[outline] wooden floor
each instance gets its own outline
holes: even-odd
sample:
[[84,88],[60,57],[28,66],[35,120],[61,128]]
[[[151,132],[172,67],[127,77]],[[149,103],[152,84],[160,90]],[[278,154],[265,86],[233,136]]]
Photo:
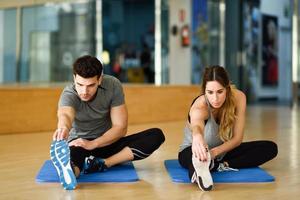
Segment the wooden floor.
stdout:
[[269,139],[277,142],[279,149],[279,154],[276,159],[262,166],[263,168],[276,177],[276,181],[272,183],[248,184],[215,184],[213,191],[207,192],[203,192],[198,189],[196,185],[188,184],[178,184],[171,182],[169,177],[163,165],[163,160],[177,158],[177,150],[182,138],[183,121],[166,122],[129,126],[129,132],[134,132],[151,127],[160,127],[164,132],[166,136],[166,141],[157,152],[145,160],[136,162],[134,164],[140,179],[138,182],[130,183],[79,184],[79,187],[74,191],[64,191],[58,183],[45,183],[41,184],[35,182],[35,177],[38,171],[45,160],[49,158],[49,147],[51,140],[52,132],[42,133],[3,135],[0,136],[0,199],[103,199],[122,199],[126,200],[141,199],[156,199],[213,200],[217,199],[228,200],[242,199],[253,200],[261,199],[265,200],[284,199],[299,199],[300,193],[300,165],[299,161],[300,143],[300,110],[281,106],[249,106],[248,109],[245,134],[245,140],[262,139]]

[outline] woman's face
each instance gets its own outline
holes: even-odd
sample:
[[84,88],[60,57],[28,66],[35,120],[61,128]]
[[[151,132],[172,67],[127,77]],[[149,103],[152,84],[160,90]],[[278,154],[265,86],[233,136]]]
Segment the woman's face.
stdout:
[[226,99],[226,92],[227,92],[225,87],[220,84],[219,82],[215,81],[208,81],[206,84],[206,86],[205,93],[208,100],[210,104],[213,108],[219,108],[222,106]]

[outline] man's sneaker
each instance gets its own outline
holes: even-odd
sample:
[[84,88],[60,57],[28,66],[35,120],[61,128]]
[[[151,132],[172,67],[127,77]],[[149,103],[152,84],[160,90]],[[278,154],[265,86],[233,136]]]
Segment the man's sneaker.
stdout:
[[97,158],[91,155],[91,156],[85,158],[85,161],[83,171],[85,174],[97,172],[103,172],[106,168],[107,170],[107,165],[106,167],[104,160],[100,158]]
[[219,163],[219,165],[216,171],[220,172],[229,171],[240,171],[238,169],[232,168],[231,168],[227,166],[223,163]]
[[212,190],[213,184],[212,177],[209,168],[211,160],[210,154],[208,151],[207,155],[208,155],[207,161],[203,162],[204,161],[201,161],[193,155],[192,158],[193,166],[195,170],[195,171],[191,179],[192,184],[193,183],[197,182],[198,186],[201,190],[206,191]]
[[68,144],[65,140],[61,140],[59,141],[54,141],[51,143],[50,152],[51,159],[55,167],[59,177],[61,183],[64,189],[69,190],[74,190],[77,184],[76,178],[70,164],[70,152]]

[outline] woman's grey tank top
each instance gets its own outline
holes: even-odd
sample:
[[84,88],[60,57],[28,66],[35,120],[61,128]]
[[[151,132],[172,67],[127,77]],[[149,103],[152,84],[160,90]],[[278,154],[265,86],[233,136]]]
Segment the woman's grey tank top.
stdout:
[[[204,128],[204,138],[209,148],[210,149],[211,149],[222,144],[223,142],[220,138],[218,133],[219,127],[219,126],[216,122],[212,114],[212,111],[209,103],[205,96],[204,95],[205,99],[206,103],[207,103],[208,107],[209,116]],[[192,132],[189,127],[188,122],[187,123],[184,129],[184,138],[182,143],[180,146],[179,150],[180,152],[186,148],[191,146],[192,144]],[[225,155],[223,154],[221,155],[219,155],[218,158],[221,158]]]

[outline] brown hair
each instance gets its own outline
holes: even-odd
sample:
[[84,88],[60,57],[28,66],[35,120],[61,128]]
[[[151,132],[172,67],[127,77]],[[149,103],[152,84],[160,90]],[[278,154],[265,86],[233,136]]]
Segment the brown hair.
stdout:
[[75,75],[79,74],[78,75],[84,78],[91,78],[95,76],[98,78],[101,76],[103,69],[102,63],[95,57],[87,55],[80,57],[74,62],[73,67],[73,74]]
[[236,117],[235,114],[235,107],[236,109],[235,101],[234,97],[232,93],[232,88],[233,90],[234,86],[231,86],[228,74],[226,70],[222,67],[217,65],[213,65],[215,66],[206,67],[203,76],[201,89],[203,94],[205,94],[206,85],[208,81],[216,81],[221,84],[225,89],[226,87],[226,98],[224,103],[221,107],[219,111],[220,126],[219,127],[219,135],[222,141],[226,141],[230,139],[232,136],[232,128]]

